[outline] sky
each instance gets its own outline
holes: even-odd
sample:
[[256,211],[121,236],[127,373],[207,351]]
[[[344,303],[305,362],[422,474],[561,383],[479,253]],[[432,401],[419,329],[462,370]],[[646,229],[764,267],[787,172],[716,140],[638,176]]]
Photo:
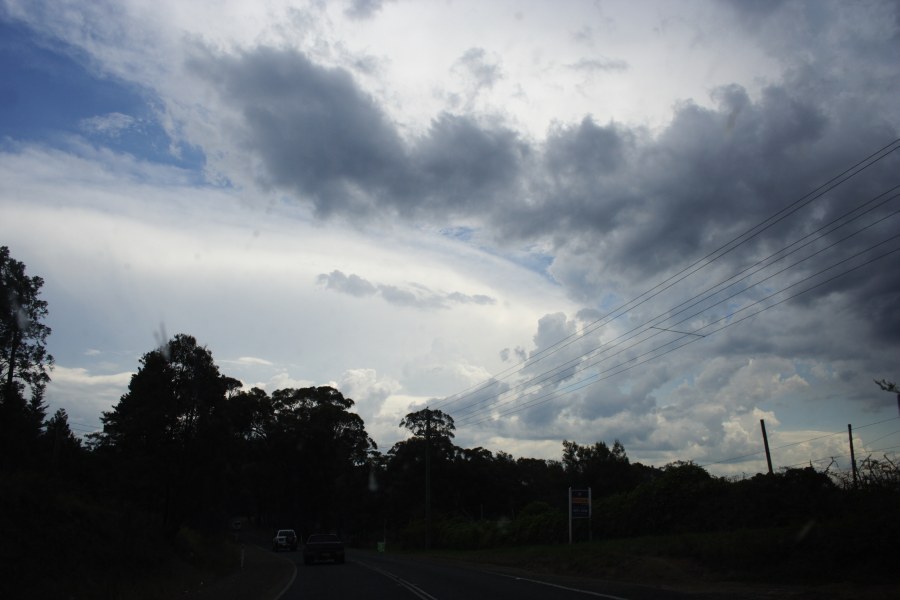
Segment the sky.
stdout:
[[54,367],[46,397],[51,412],[64,407],[76,434],[91,432],[125,392],[142,356],[179,332],[191,335],[210,350],[223,373],[266,391],[331,384],[352,400],[381,452],[409,435],[397,425],[406,413],[429,406],[455,418],[457,445],[526,457],[560,459],[563,439],[585,444],[620,440],[631,460],[657,466],[691,460],[720,475],[747,476],[766,470],[760,422],[765,421],[774,468],[849,469],[849,423],[858,457],[896,457],[900,444],[898,401],[873,380],[900,380],[900,151],[900,5],[894,1],[390,1],[0,0],[0,243],[44,283]]

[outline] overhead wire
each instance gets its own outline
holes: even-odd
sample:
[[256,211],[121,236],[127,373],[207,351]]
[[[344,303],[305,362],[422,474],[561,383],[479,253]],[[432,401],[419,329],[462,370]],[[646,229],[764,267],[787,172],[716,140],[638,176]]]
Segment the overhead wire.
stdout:
[[[560,395],[594,384],[663,356],[699,340],[695,337],[689,338],[685,343],[611,373],[611,370],[646,356],[689,336],[686,334],[678,338],[619,364],[608,370],[599,374],[607,374],[602,378],[594,375],[562,390],[554,390],[538,398],[540,402],[530,401],[514,409],[473,421],[468,421],[463,420],[462,424],[478,424],[490,420],[495,420],[502,416],[507,416],[549,401],[553,396]],[[737,320],[729,322],[707,333],[708,336],[735,325],[819,287],[827,284],[849,273],[899,251],[898,247],[865,262],[798,292]],[[845,259],[795,283],[790,285],[704,326],[692,333],[696,332],[730,318],[795,286],[821,274],[841,264],[859,256],[886,242],[881,242],[850,258]],[[890,239],[900,238],[899,234]]]
[[[847,452],[842,454],[837,454],[816,459],[812,459],[798,463],[795,463],[791,465],[784,465],[783,468],[789,469],[810,463],[814,463],[823,462],[827,460],[831,460],[836,462],[836,458],[849,458],[851,455]],[[894,450],[900,448],[900,445],[885,447],[868,451],[869,454],[885,452],[890,450]]]
[[103,429],[101,425],[96,425],[98,426],[92,428],[90,425],[79,423],[68,422],[68,427],[73,430],[83,433],[93,433],[101,431]]
[[900,139],[896,139],[840,173],[815,189],[769,217],[653,287],[592,322],[579,331],[572,334],[526,359],[501,371],[482,382],[441,400],[436,407],[445,409],[458,402],[488,388],[497,382],[513,375],[561,350],[646,302],[740,246],[835,188],[876,164],[900,148]]
[[[710,309],[736,297],[757,286],[789,270],[819,254],[830,249],[865,230],[887,219],[900,213],[900,210],[883,217],[877,221],[869,224],[862,228],[842,238],[806,257],[768,276],[745,289],[737,292],[680,320],[670,324],[670,327],[677,326],[698,316]],[[833,264],[828,267],[800,280],[740,309],[722,318],[712,322],[699,329],[689,332],[677,332],[682,334],[682,337],[706,335],[719,331],[725,327],[720,328],[706,334],[698,333],[709,326],[721,321],[725,318],[729,318],[761,302],[769,299],[800,284],[826,272],[842,264],[859,257],[882,245],[900,237],[900,235],[895,235],[851,256],[844,259]],[[595,365],[632,348],[662,334],[664,331],[658,331],[649,336],[636,342],[614,354],[602,359],[595,360],[582,365],[582,370]],[[460,424],[466,424],[465,418],[467,417],[471,420],[472,415],[489,409],[493,406],[509,404],[509,402],[502,403],[496,402],[490,405],[482,407],[465,416]],[[537,384],[547,381],[549,377],[538,378],[538,377],[516,387],[527,389]],[[644,328],[643,330],[633,335],[629,340],[649,331],[652,326],[645,328],[646,324],[645,323],[620,336],[616,340],[637,330]],[[701,300],[679,311],[672,316],[678,315],[692,306],[695,306],[704,300]],[[868,264],[868,262],[843,272],[841,276]],[[574,391],[582,386],[574,388],[565,388],[565,390],[557,390],[556,393],[565,393],[565,391]],[[652,352],[672,343],[678,340],[673,341],[653,349],[648,352]],[[893,250],[876,258],[875,260],[882,258],[897,251]],[[592,351],[572,360],[577,361],[594,352]],[[571,361],[561,366],[560,368],[570,366]],[[802,294],[822,284],[817,285],[807,289]],[[834,277],[822,282],[823,284],[832,281]],[[656,323],[657,325],[666,321],[669,317]],[[635,358],[639,358],[647,355],[649,353],[644,353]],[[652,323],[657,317],[648,321]],[[697,339],[693,339],[689,342],[698,341]],[[796,295],[789,297],[791,298],[796,297]],[[782,303],[782,300],[775,305]],[[758,311],[755,315],[763,311]],[[682,344],[680,347],[687,344]]]
[[[847,434],[846,430],[819,435],[799,441],[771,447],[769,451],[775,451],[800,445],[813,441],[841,435]],[[759,455],[765,453],[765,450],[760,450],[755,452],[708,462],[697,466],[705,467],[713,465],[721,464]],[[856,431],[900,419],[900,417],[893,417],[855,427]],[[814,459],[814,462],[824,460],[832,457],[826,457],[821,459]],[[795,463],[799,465],[805,463]]]
[[874,439],[867,442],[862,443],[862,447],[865,451],[866,446],[871,445],[878,441],[896,434],[900,433],[900,430],[896,430],[886,434]]
[[[756,273],[752,273],[740,280],[733,282],[727,286],[705,296],[706,297],[700,298],[705,294],[726,283],[735,277],[733,276],[683,302],[677,306],[654,317],[632,329],[609,341],[573,359],[539,375],[528,381],[521,383],[511,390],[508,390],[502,393],[507,394],[514,390],[521,390],[529,388],[539,383],[542,383],[558,375],[560,371],[565,370],[577,365],[584,359],[592,355],[605,346],[615,346],[614,342],[634,332],[645,328],[665,331],[667,330],[657,326],[690,308],[714,296],[724,290],[749,277]],[[716,303],[705,308],[702,312],[733,298],[779,274],[831,248],[893,216],[900,214],[900,209],[875,221],[838,240],[797,262],[761,280],[744,290],[741,290],[723,299]],[[871,209],[832,229],[825,233],[832,233],[838,229],[850,223],[878,206],[881,206],[887,202],[898,197],[898,194],[887,198]],[[765,266],[769,266],[787,257],[824,236],[825,234],[822,235],[809,241]],[[464,413],[482,401],[476,401],[459,409],[458,412]],[[820,232],[836,222],[836,219],[827,225],[801,239],[806,239],[818,232]],[[785,250],[783,249],[757,262],[755,266],[765,262],[770,258],[779,254]],[[672,314],[671,311],[684,305],[697,298],[701,299]],[[687,335],[703,336],[694,332],[683,332],[673,331],[676,333],[683,333]],[[595,365],[598,361],[579,365],[583,368]],[[886,194],[882,194],[871,201],[880,198]],[[695,314],[688,318],[692,318],[701,313],[693,313]],[[798,242],[795,242],[785,248],[789,248]],[[760,271],[765,267],[760,267],[756,272]],[[746,272],[746,268],[738,274]],[[641,342],[646,341],[651,338],[646,338]],[[646,325],[655,322],[655,325]],[[684,321],[684,320],[674,324],[676,325]],[[892,189],[900,188],[899,185]],[[852,214],[855,210],[847,214]],[[643,331],[635,335],[639,335]]]

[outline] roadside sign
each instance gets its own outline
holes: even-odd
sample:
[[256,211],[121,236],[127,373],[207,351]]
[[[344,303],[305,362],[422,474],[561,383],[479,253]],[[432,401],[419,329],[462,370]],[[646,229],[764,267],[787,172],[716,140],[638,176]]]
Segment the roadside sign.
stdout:
[[573,519],[582,518],[591,518],[590,489],[572,490],[571,491],[571,514]]
[[[573,532],[572,524],[574,519],[591,519],[592,515],[591,504],[591,488],[583,489],[575,489],[569,488],[569,543],[572,544]],[[592,539],[591,524],[588,524],[589,539]]]

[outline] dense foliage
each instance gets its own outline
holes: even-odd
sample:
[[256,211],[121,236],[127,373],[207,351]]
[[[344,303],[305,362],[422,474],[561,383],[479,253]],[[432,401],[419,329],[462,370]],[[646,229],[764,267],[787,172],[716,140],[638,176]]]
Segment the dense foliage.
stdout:
[[568,540],[567,488],[592,488],[594,518],[574,523],[576,540],[775,529],[797,533],[787,550],[806,539],[822,560],[844,561],[843,557],[822,554],[838,530],[848,544],[890,565],[900,529],[892,515],[900,499],[900,471],[891,461],[862,460],[857,484],[806,468],[734,481],[714,476],[693,463],[676,463],[658,468],[631,462],[619,440],[582,445],[564,439],[560,461],[520,458],[482,448],[462,448],[453,444],[455,425],[450,414],[426,408],[406,415],[398,424],[411,434],[382,454],[366,431],[352,400],[330,386],[278,390],[242,389],[240,382],[221,373],[209,350],[184,333],[145,354],[119,403],[102,415],[103,429],[85,444],[71,433],[63,409],[45,421],[43,394],[53,360],[45,351],[47,304],[38,298],[42,279],[29,276],[4,246],[0,251],[0,322],[0,392],[3,490],[0,494],[0,557],[18,575],[0,580],[0,597],[15,597],[23,581],[40,579],[41,569],[26,559],[50,538],[62,557],[57,580],[44,581],[47,590],[77,597],[63,582],[76,577],[85,596],[134,597],[126,583],[151,568],[167,574],[166,552],[180,553],[185,560],[199,561],[201,542],[222,534],[236,519],[267,528],[292,527],[302,534],[333,529],[358,546],[386,540],[390,546],[472,549],[509,545],[562,543]]

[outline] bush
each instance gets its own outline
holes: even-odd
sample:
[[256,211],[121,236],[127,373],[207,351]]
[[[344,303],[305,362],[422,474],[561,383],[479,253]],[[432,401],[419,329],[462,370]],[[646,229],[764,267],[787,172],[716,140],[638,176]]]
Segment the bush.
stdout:
[[181,560],[200,570],[221,574],[231,572],[240,562],[240,552],[238,546],[231,543],[222,535],[207,535],[183,526],[178,532],[174,542],[176,553]]
[[553,508],[549,504],[542,502],[535,502],[524,507],[520,513],[510,524],[506,542],[514,544],[547,544],[560,543],[566,541],[567,531],[567,517],[559,511]]

